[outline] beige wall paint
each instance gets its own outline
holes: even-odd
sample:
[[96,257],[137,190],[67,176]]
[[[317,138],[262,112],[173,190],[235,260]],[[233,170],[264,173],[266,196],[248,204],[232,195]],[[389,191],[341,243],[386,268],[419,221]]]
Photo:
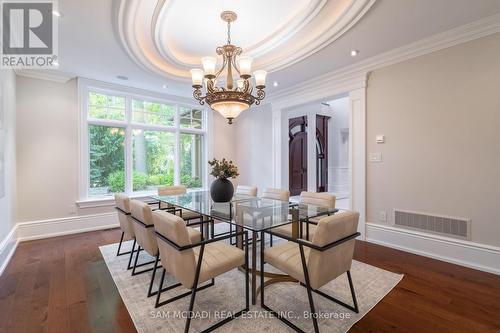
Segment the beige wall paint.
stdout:
[[[500,246],[500,42],[500,34],[496,34],[374,71],[369,77],[367,93],[367,154],[381,152],[383,162],[367,164],[367,221],[379,223],[379,211],[387,211],[388,223],[392,223],[392,210],[396,208],[431,213],[472,218],[472,241]],[[375,144],[376,134],[385,134],[386,144]]]
[[19,203],[17,211],[19,222],[58,218],[105,211],[109,209],[87,209],[79,211],[75,203],[78,199],[79,160],[78,131],[79,112],[78,110],[77,83],[75,79],[65,83],[60,83],[23,77],[17,77],[17,144],[18,166],[18,195]]
[[4,173],[4,195],[0,200],[0,244],[9,233],[15,225],[16,214],[15,210],[16,198],[16,147],[15,123],[16,113],[16,76],[13,70],[0,70],[0,106],[3,117],[3,124],[0,128],[0,152],[4,157],[3,163]]

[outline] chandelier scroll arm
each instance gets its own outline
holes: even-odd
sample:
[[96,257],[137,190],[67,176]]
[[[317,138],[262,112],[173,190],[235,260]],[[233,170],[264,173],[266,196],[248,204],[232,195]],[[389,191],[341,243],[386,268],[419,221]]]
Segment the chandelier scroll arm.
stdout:
[[236,47],[234,51],[234,54],[232,58],[232,62],[233,66],[239,75],[241,75],[239,67],[237,63],[236,58],[242,54],[242,48],[240,47]]
[[223,71],[227,65],[228,62],[227,57],[223,51],[223,47],[217,47],[216,52],[218,55],[222,55],[223,57],[223,63],[220,69],[220,70],[215,73],[215,80],[218,79],[218,78]]
[[205,103],[206,96],[203,96],[202,90],[200,88],[196,88],[193,92],[193,97],[197,100],[199,101],[200,105],[204,105]]
[[262,89],[257,89],[256,96],[254,96],[255,100],[255,104],[258,105],[259,105],[261,101],[265,98],[266,94],[264,90]]

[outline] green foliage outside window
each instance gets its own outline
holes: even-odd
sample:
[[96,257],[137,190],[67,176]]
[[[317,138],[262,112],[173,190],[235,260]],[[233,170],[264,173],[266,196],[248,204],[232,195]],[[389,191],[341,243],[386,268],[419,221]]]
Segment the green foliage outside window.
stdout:
[[[116,126],[88,125],[89,145],[89,195],[107,195],[112,193],[125,191],[125,126],[131,126],[126,124],[126,98],[122,96],[113,96],[90,91],[88,101],[88,115],[90,119],[102,119],[123,121],[123,128]],[[175,136],[172,132],[153,130],[132,129],[132,177],[133,191],[153,190],[157,187],[174,185],[174,156]],[[202,143],[203,135],[180,133],[180,183],[190,188],[202,188]],[[175,112],[175,106],[131,99],[132,122],[154,125],[174,126]],[[197,128],[202,128],[202,111],[181,107],[180,112],[180,127]]]
[[93,118],[115,120],[125,120],[125,97],[117,96],[113,96],[90,92],[88,101],[89,113],[89,117]]
[[[112,127],[91,125],[89,127],[89,141],[90,147],[89,151],[90,173],[90,185],[91,189],[96,188],[104,188],[108,186],[108,177],[115,171],[124,169],[124,129]],[[124,187],[124,181],[122,183]]]

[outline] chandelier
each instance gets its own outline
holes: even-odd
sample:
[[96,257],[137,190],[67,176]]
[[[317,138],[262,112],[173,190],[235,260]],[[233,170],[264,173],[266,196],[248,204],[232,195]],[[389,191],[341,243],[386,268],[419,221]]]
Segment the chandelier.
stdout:
[[[208,104],[213,110],[217,111],[223,116],[228,119],[228,123],[232,124],[234,119],[243,111],[247,109],[254,104],[259,105],[265,96],[265,83],[267,72],[263,70],[258,70],[253,72],[256,92],[252,95],[254,89],[250,83],[251,73],[252,58],[247,56],[241,56],[242,52],[241,48],[231,44],[231,23],[237,19],[236,13],[231,11],[223,11],[221,15],[222,20],[227,22],[227,44],[216,48],[217,55],[222,56],[222,67],[216,71],[217,58],[213,57],[203,57],[202,60],[203,69],[191,69],[193,93],[194,98],[198,100],[201,105]],[[225,87],[217,86],[218,79],[226,76]],[[234,70],[239,76],[235,84],[233,77]],[[203,84],[205,84],[205,97],[202,92]]]

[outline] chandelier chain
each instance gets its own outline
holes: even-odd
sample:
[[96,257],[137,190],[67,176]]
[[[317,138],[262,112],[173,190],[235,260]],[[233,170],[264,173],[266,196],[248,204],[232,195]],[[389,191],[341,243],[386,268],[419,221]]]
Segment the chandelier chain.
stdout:
[[231,24],[229,21],[227,24],[227,37],[228,35],[227,42],[229,44],[231,44]]

